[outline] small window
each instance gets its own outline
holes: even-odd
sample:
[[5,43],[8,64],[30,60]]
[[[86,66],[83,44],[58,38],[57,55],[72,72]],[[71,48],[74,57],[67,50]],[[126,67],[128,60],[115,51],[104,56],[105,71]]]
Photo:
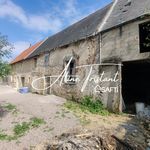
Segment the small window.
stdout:
[[48,66],[49,64],[49,54],[45,54],[44,62],[44,66]]
[[150,22],[147,22],[139,25],[139,29],[140,43],[140,53],[149,52],[150,52]]
[[[72,60],[70,63],[69,67],[68,65],[68,71],[67,69],[68,73],[68,76],[67,83],[71,83],[69,84],[75,83],[76,77],[75,78],[76,72],[76,65],[75,60]],[[69,62],[70,61],[66,61],[66,66]]]
[[34,58],[34,66],[36,69],[37,65],[37,58]]

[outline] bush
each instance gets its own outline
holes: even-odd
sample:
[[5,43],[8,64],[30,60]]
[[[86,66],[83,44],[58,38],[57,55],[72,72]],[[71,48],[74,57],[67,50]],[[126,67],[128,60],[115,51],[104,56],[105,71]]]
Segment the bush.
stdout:
[[94,99],[93,97],[89,96],[85,96],[81,99],[80,103],[78,103],[73,101],[69,101],[65,104],[65,108],[66,107],[71,110],[76,111],[80,110],[84,112],[87,111],[94,114],[104,115],[102,116],[107,115],[109,115],[109,111],[107,110],[99,99]]
[[104,115],[108,115],[109,113],[102,103],[101,100],[92,98],[91,96],[84,96],[81,101],[81,104],[87,108],[91,113]]

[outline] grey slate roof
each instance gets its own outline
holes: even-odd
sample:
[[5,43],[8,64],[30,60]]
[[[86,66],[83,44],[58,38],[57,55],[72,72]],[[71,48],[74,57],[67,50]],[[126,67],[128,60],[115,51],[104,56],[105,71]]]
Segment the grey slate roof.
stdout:
[[98,31],[98,27],[102,24],[103,20],[107,13],[110,9],[112,5],[112,3],[101,9],[90,15],[78,22],[70,26],[64,30],[50,37],[43,42],[28,58],[30,58],[40,54],[41,53],[49,51],[56,48],[61,47],[88,37],[95,35],[95,33],[107,30],[127,22],[135,19],[141,16],[148,14],[150,14],[150,0],[118,0],[106,22],[101,30],[102,31]]
[[141,16],[148,14],[150,14],[150,0],[118,0],[118,1],[114,8],[113,9],[113,10],[110,16],[107,21],[102,30],[106,30],[117,26],[132,20],[139,18]]
[[110,8],[112,4],[112,3],[99,10],[85,18],[78,22],[74,24],[62,31],[50,37],[37,48],[28,58],[30,58],[40,54],[40,53],[48,51],[56,48],[59,47],[72,43],[79,40],[84,39],[91,36],[95,33],[96,33],[98,27],[102,22],[103,19]]

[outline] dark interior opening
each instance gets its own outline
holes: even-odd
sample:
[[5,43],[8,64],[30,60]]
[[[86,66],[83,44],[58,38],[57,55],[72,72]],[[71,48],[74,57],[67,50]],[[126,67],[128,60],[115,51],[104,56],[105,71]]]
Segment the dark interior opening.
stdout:
[[21,82],[23,88],[25,85],[25,77],[21,77]]
[[150,62],[139,61],[137,62],[131,62],[123,63],[122,72],[122,93],[123,99],[125,103],[126,107],[126,109],[125,111],[129,113],[135,113],[135,102],[141,102],[145,103],[146,107],[148,105],[150,105]]
[[149,22],[143,23],[139,25],[139,30],[140,44],[140,53],[149,52],[150,52],[150,20]]

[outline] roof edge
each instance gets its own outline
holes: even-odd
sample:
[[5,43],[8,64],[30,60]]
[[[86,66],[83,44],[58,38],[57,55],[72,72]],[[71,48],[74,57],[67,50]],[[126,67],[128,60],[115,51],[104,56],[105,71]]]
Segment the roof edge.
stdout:
[[139,19],[142,19],[146,17],[150,17],[150,13],[146,13],[146,14],[141,15],[133,19],[131,19],[127,21],[121,23],[115,26],[110,27],[101,31],[100,33],[108,32],[109,30],[114,29],[127,24],[133,21],[135,21]]
[[46,38],[45,39],[45,40],[39,42],[41,42],[38,46],[34,48],[32,52],[27,55],[23,60],[25,60],[38,48],[48,39],[48,37]]

